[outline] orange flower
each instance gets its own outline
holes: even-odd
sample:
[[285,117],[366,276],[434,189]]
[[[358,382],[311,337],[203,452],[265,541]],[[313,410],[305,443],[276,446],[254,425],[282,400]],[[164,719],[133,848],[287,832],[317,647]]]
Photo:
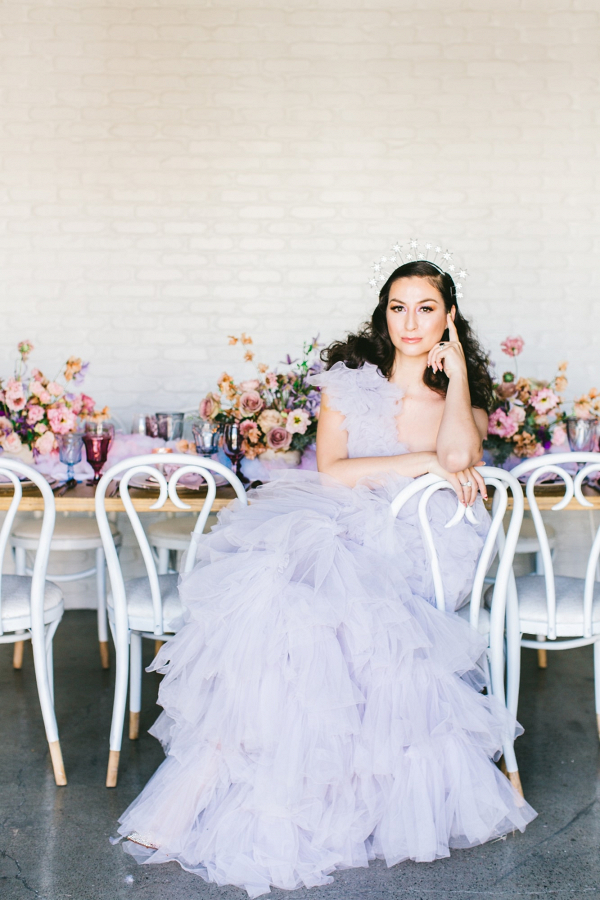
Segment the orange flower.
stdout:
[[566,388],[568,384],[568,381],[564,375],[558,375],[555,380],[555,388],[557,392],[562,393]]
[[253,343],[253,342],[252,338],[244,333],[242,333],[241,338],[241,343],[245,345],[249,345]]
[[517,435],[514,440],[515,448],[515,454],[520,457],[530,458],[543,454],[543,446],[536,440],[534,436],[526,432],[523,432]]
[[244,360],[248,362],[249,362],[253,361],[254,357],[254,353],[250,351],[246,351],[244,355]]
[[558,371],[562,373],[566,372],[566,371],[568,367],[568,361],[563,361],[559,364],[558,368]]
[[527,403],[531,395],[531,387],[529,381],[525,378],[521,378],[516,382],[515,386],[518,398],[523,404]]
[[266,373],[268,370],[268,365],[264,363],[259,363],[257,366],[258,371],[262,374]]
[[239,339],[235,336],[229,335],[228,337],[228,341],[229,345],[235,345],[237,344]]

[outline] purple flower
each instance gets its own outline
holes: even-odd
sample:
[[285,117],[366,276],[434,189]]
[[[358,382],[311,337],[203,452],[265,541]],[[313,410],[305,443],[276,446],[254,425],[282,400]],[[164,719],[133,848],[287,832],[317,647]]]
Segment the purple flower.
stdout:
[[90,364],[87,362],[82,364],[81,369],[73,376],[73,380],[75,384],[82,384],[85,379],[86,374]]

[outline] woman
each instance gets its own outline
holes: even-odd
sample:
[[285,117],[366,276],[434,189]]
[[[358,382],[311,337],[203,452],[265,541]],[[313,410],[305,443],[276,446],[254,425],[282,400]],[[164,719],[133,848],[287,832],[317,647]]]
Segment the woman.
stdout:
[[457,305],[452,278],[430,262],[404,264],[388,278],[369,327],[324,352],[329,369],[314,379],[324,389],[317,441],[318,473],[291,473],[253,493],[251,505],[223,511],[218,525],[202,543],[198,565],[180,584],[187,624],[159,653],[151,668],[165,673],[158,699],[164,710],[151,732],[164,744],[167,758],[120,821],[126,849],[141,862],[156,863],[173,860],[211,882],[243,886],[252,898],[269,891],[270,884],[285,889],[329,883],[334,869],[367,865],[369,859],[429,861],[449,855],[449,848],[474,846],[525,825],[535,816],[491,760],[516,725],[498,703],[480,693],[483,639],[456,616],[438,611],[413,502],[392,522],[388,502],[412,478],[430,471],[449,479],[462,503],[474,506],[477,526],[464,520],[450,531],[443,529],[457,502],[444,490],[430,500],[432,525],[439,549],[448,609],[456,609],[467,595],[489,520],[477,493],[486,494],[479,471],[491,387],[483,356]]

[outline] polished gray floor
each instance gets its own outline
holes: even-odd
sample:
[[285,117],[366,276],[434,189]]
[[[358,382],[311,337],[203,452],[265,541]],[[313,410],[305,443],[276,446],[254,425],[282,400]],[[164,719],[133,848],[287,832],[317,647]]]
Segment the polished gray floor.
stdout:
[[[138,792],[162,759],[161,747],[144,731],[138,743],[125,738],[118,789],[108,790],[103,786],[108,752],[107,740],[112,700],[112,674],[99,670],[93,613],[86,611],[67,611],[55,639],[57,715],[69,785],[56,789],[51,773],[35,687],[31,654],[28,650],[23,672],[12,671],[10,647],[0,645],[1,736],[0,743],[0,899],[5,900],[191,900],[195,899],[244,900],[247,894],[234,888],[219,888],[183,871],[174,863],[156,867],[138,867],[121,849],[108,843],[119,814]],[[439,900],[569,898],[600,897],[600,863],[599,746],[595,728],[591,650],[587,649],[550,655],[548,671],[538,671],[532,651],[524,652],[522,702],[519,716],[527,732],[518,740],[517,749],[526,796],[540,814],[526,832],[431,864],[401,864],[390,869],[381,863],[336,874],[333,885],[290,893],[273,890],[271,897],[298,900]],[[156,715],[157,675],[145,675],[142,727],[147,729]]]

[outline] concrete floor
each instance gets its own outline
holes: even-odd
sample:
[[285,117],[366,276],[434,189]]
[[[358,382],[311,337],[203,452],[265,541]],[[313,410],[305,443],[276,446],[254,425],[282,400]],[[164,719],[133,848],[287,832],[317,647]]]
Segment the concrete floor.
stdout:
[[[0,899],[5,900],[194,900],[245,900],[247,895],[236,888],[219,888],[181,870],[175,863],[153,867],[140,867],[118,847],[109,845],[120,813],[136,795],[163,758],[159,744],[144,731],[138,742],[124,741],[118,789],[108,790],[104,787],[112,697],[112,674],[99,670],[94,617],[91,611],[68,611],[55,638],[57,716],[69,785],[63,789],[54,786],[37,698],[30,650],[26,652],[23,672],[12,671],[10,646],[0,645],[0,695],[2,699],[0,754]],[[550,655],[548,671],[538,671],[532,651],[524,651],[522,703],[519,717],[527,732],[516,745],[526,797],[540,815],[524,833],[472,850],[454,852],[450,859],[428,864],[404,863],[389,869],[383,864],[337,873],[333,885],[293,892],[272,891],[273,900],[354,900],[448,900],[600,897],[600,861],[599,746],[595,728],[591,650],[585,649]],[[145,675],[142,728],[148,728],[156,716],[157,675]]]

